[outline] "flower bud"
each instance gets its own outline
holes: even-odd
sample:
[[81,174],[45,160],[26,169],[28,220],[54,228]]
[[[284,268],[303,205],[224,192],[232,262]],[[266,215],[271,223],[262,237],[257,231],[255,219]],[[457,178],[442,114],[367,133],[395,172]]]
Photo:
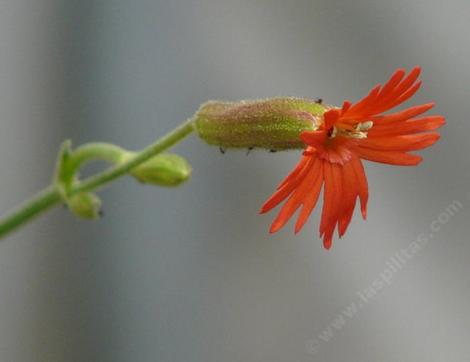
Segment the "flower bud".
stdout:
[[67,201],[67,205],[74,215],[81,218],[88,219],[98,219],[101,215],[101,201],[99,197],[92,193],[80,193],[71,197]]
[[191,172],[191,167],[185,159],[175,154],[159,154],[140,165],[131,171],[131,175],[141,182],[161,186],[173,187],[181,184],[190,178]]
[[301,132],[316,129],[321,121],[321,117],[325,111],[325,106],[312,100],[297,98],[272,98],[272,99],[249,101],[232,102],[210,101],[203,104],[194,116],[195,129],[199,136],[207,143],[225,148],[263,148],[273,150],[280,150],[302,148],[306,147],[299,137]]

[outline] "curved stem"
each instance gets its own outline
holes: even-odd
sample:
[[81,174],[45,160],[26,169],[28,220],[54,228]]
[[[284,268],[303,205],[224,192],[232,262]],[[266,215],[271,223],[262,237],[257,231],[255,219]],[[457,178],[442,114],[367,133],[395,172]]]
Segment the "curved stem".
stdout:
[[86,192],[96,190],[108,183],[128,173],[133,169],[156,155],[169,148],[183,139],[193,131],[193,124],[192,120],[188,120],[172,131],[138,153],[133,157],[124,162],[101,173],[91,177],[76,185],[70,190],[70,197],[81,192]]
[[[171,147],[183,139],[193,131],[193,124],[192,120],[188,120],[131,158],[121,163],[83,181],[76,184],[70,189],[70,196],[83,192],[93,191],[118,178],[126,174],[134,168],[161,152]],[[11,232],[52,207],[61,203],[62,199],[56,186],[53,185],[48,187],[29,200],[23,205],[0,220],[0,238],[4,237]],[[94,143],[77,148],[78,153],[73,156],[77,158],[75,162],[80,165],[85,161],[92,158],[96,159],[96,155],[97,147],[103,150],[102,146],[105,145],[109,152],[102,158],[108,161],[113,162],[119,148],[113,150],[108,144],[98,143]],[[122,148],[118,151],[122,153]]]
[[90,161],[99,160],[106,161],[112,164],[116,164],[119,163],[127,152],[126,150],[120,147],[113,144],[108,143],[96,142],[85,144],[79,147],[74,150],[69,161],[70,169],[73,174],[84,164]]

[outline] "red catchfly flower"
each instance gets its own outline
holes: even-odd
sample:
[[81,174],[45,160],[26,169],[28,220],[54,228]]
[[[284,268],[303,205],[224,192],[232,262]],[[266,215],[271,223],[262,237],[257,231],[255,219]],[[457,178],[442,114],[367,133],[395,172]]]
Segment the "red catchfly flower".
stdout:
[[317,117],[315,129],[301,132],[300,137],[306,146],[300,161],[294,170],[282,181],[277,190],[263,205],[260,212],[266,213],[287,199],[270,228],[271,233],[276,232],[285,225],[297,209],[301,209],[295,225],[295,233],[299,232],[304,225],[319,199],[320,192],[323,186],[323,206],[320,225],[320,236],[326,249],[331,248],[334,229],[338,229],[339,238],[343,236],[351,220],[358,197],[360,201],[362,216],[366,219],[368,195],[368,185],[361,159],[394,165],[413,166],[419,164],[423,157],[408,152],[429,147],[439,139],[439,134],[433,131],[446,123],[443,116],[438,115],[415,118],[432,108],[435,103],[429,103],[412,107],[395,113],[382,114],[406,101],[416,93],[422,83],[418,79],[421,69],[417,66],[407,75],[404,69],[397,69],[384,86],[378,85],[373,88],[368,95],[354,105],[346,100],[341,108],[329,108],[321,117]]

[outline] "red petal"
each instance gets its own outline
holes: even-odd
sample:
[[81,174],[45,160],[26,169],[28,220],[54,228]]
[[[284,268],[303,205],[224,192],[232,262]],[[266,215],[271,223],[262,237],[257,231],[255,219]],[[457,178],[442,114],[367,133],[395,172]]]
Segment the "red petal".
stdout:
[[312,167],[306,179],[309,184],[311,188],[308,193],[305,197],[301,211],[296,223],[295,228],[295,233],[297,233],[301,230],[314,208],[318,200],[321,189],[323,182],[323,172],[322,163],[320,160],[316,160],[315,164]]
[[403,69],[397,69],[392,75],[389,80],[390,81],[386,82],[379,95],[380,98],[383,99],[391,94],[395,88],[401,81],[407,72]]
[[324,168],[324,177],[325,181],[324,200],[323,209],[320,226],[320,236],[323,236],[324,247],[328,250],[332,244],[332,238],[336,224],[338,219],[338,215],[341,209],[341,192],[342,194],[341,166],[335,164],[331,164],[325,161],[323,164]]
[[428,133],[404,135],[377,137],[370,137],[366,139],[363,139],[358,142],[359,146],[376,150],[391,151],[409,151],[422,149],[430,146],[436,142],[440,137],[439,133],[433,132],[432,133]]
[[359,112],[363,112],[364,110],[375,102],[380,91],[380,84],[374,87],[369,93],[369,94],[357,103],[349,108],[349,110],[345,113],[344,118],[351,117],[355,117]]
[[418,78],[421,72],[421,67],[417,66],[412,69],[408,75],[395,89],[393,93],[394,93],[392,98],[396,98],[396,97],[401,95],[405,92],[411,87],[412,87],[415,82]]
[[284,181],[278,189],[263,205],[260,211],[261,214],[265,213],[269,211],[275,207],[289,196],[298,186],[302,181],[305,176],[309,170],[309,165],[315,160],[311,157],[303,157],[296,168],[294,170]]
[[433,107],[435,103],[428,103],[421,105],[415,106],[396,113],[372,117],[371,119],[373,122],[375,127],[379,125],[405,121],[423,113],[424,113]]
[[373,137],[388,136],[399,135],[412,134],[421,132],[430,131],[437,129],[445,124],[445,118],[442,116],[430,116],[428,117],[424,117],[420,119],[409,120],[405,122],[402,122],[398,125],[393,124],[389,124],[376,126],[369,130],[368,135],[371,139]]
[[324,130],[320,130],[316,131],[303,131],[300,135],[301,140],[306,144],[315,146],[316,145],[322,145],[322,147],[325,142],[327,137],[327,132]]
[[342,111],[343,113],[347,111],[352,105],[352,103],[350,101],[346,100],[343,102]]
[[381,163],[389,164],[393,165],[412,166],[419,164],[422,160],[422,156],[410,154],[404,152],[392,151],[381,151],[368,148],[357,147],[356,152],[360,158]]
[[[342,112],[338,109],[331,109],[326,112],[325,112],[323,116],[324,120],[324,128],[327,130],[335,124],[340,117],[341,113]],[[303,132],[306,133],[308,132]]]
[[342,177],[343,193],[342,197],[343,209],[339,220],[338,229],[340,238],[345,233],[350,222],[353,214],[356,202],[356,199],[359,193],[359,186],[356,178],[354,169],[351,162],[347,162],[343,167],[342,172]]
[[392,92],[391,92],[381,100],[380,105],[380,111],[377,107],[377,113],[381,113],[394,107],[390,105],[390,104],[400,97],[403,94],[408,91],[409,88],[413,87],[414,82],[417,80],[421,71],[420,67],[414,67],[411,71],[407,77],[399,84],[394,88]]
[[423,82],[419,81],[410,88],[399,97],[393,102],[389,104],[386,110],[393,108],[403,103],[413,96],[419,89],[422,83]]
[[[302,157],[301,159],[293,171],[278,185],[277,189],[279,189],[289,182],[293,182],[304,168],[307,163],[311,158],[309,157]],[[307,147],[307,148],[305,152],[311,147]]]
[[378,115],[402,103],[412,96],[419,88],[421,83],[419,82],[415,83],[420,73],[420,67],[415,67],[405,79],[400,82],[403,77],[403,71],[398,69],[380,91],[380,86],[374,87],[368,95],[343,113],[339,121],[342,122],[358,122],[369,119],[373,116]]
[[353,167],[358,184],[359,190],[359,195],[361,206],[361,212],[364,220],[367,216],[368,189],[368,184],[365,172],[362,163],[359,158],[355,157],[351,161],[352,167]]
[[[308,192],[311,185],[308,178],[304,178],[300,184],[298,185],[284,205],[282,207],[278,215],[273,222],[270,229],[270,233],[276,232],[280,229],[287,223],[294,213],[302,204],[306,195]],[[311,162],[309,165],[309,172],[311,167]],[[308,173],[312,176],[313,174]]]

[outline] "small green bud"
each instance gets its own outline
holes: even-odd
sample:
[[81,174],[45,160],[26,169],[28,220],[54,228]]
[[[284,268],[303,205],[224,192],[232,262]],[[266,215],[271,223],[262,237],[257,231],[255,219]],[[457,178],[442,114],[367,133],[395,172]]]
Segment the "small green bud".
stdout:
[[263,148],[271,150],[279,150],[305,148],[304,144],[299,137],[301,132],[316,129],[321,121],[321,117],[326,110],[325,106],[313,100],[298,98],[272,98],[272,99],[249,101],[231,102],[211,101],[204,103],[196,113],[194,117],[195,130],[202,139],[210,144],[219,146],[223,148]]
[[140,165],[131,171],[131,175],[141,182],[161,186],[173,187],[178,186],[190,178],[192,170],[188,162],[183,158],[175,154],[159,154]]
[[98,219],[101,215],[101,207],[102,203],[99,197],[92,193],[81,193],[70,197],[67,201],[67,205],[74,215],[81,218],[88,219]]

